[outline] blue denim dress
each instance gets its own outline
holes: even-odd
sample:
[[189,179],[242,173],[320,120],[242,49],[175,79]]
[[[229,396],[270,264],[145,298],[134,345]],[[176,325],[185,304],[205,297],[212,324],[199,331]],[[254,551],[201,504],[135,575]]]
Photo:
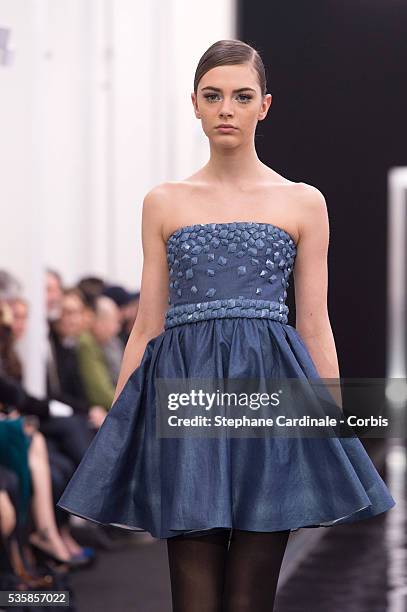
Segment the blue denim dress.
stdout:
[[235,528],[256,531],[276,531],[332,525],[361,520],[389,510],[395,502],[360,441],[357,437],[306,438],[302,437],[233,437],[226,432],[216,437],[163,437],[157,435],[157,379],[279,379],[290,378],[306,380],[318,378],[316,367],[299,333],[288,323],[287,290],[297,251],[296,243],[288,232],[272,223],[238,222],[196,224],[179,228],[168,238],[169,300],[163,332],[148,342],[139,365],[132,373],[96,435],[58,502],[58,507],[92,521],[150,533],[155,538],[169,538],[182,534],[203,534],[211,530]]

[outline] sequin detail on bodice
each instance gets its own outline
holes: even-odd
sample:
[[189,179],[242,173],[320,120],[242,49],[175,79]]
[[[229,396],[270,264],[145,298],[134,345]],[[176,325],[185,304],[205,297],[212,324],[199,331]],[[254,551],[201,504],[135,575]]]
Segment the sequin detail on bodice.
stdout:
[[289,277],[293,269],[296,253],[296,245],[290,234],[283,229],[270,223],[244,222],[234,222],[195,224],[178,228],[167,240],[167,260],[169,268],[169,307],[165,315],[165,328],[185,323],[215,318],[243,316],[247,317],[268,318],[287,324],[288,307],[285,303]]

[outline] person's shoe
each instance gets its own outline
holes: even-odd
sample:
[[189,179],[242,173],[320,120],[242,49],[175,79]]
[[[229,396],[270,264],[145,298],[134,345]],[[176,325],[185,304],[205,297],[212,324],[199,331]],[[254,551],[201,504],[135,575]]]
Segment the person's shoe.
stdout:
[[70,569],[77,569],[82,568],[89,565],[93,563],[93,559],[85,558],[81,558],[78,556],[71,556],[68,560],[62,559],[49,551],[44,550],[36,543],[31,543],[30,545],[34,550],[34,554],[39,562],[47,565],[50,561],[55,564],[59,566],[66,566]]
[[82,547],[82,552],[78,553],[72,555],[72,559],[76,560],[77,559],[82,560],[80,559],[87,560],[88,560],[93,562],[96,558],[96,556],[94,548],[84,546],[86,547]]

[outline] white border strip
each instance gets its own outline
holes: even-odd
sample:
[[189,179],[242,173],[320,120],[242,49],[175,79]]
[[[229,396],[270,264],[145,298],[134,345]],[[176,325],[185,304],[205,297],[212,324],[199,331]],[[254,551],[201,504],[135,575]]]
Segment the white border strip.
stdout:
[[[406,389],[398,389],[394,392],[395,378],[403,379],[400,384],[405,384],[406,372],[406,266],[407,246],[406,237],[407,215],[407,167],[398,167],[390,170],[388,178],[388,254],[387,323],[388,327],[387,348],[387,376],[390,380],[386,395],[394,413],[405,408]],[[388,578],[389,582],[388,601],[388,612],[404,612],[406,608],[407,592],[406,570],[407,564],[407,554],[405,538],[406,524],[406,440],[391,437],[387,440],[388,448],[386,463],[389,488],[397,504],[386,515],[386,542],[389,553]]]

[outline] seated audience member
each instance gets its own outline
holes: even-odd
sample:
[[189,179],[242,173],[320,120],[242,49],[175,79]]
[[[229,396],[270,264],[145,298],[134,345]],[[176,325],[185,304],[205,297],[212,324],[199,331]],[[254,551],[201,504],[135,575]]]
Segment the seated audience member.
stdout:
[[[84,554],[81,547],[75,542],[76,546],[74,553],[70,550],[59,532],[55,517],[55,501],[53,497],[50,463],[46,443],[44,437],[31,423],[8,404],[2,401],[2,406],[0,422],[0,466],[14,473],[18,480],[15,522],[18,526],[21,534],[26,530],[31,532],[27,535],[29,542],[41,555],[50,558],[58,562],[78,566],[88,562],[90,557]],[[20,547],[22,539],[17,539]],[[4,406],[8,409],[5,413]]]
[[120,322],[121,328],[118,335],[124,347],[126,346],[130,334],[135,322],[137,314],[140,294],[138,291],[132,293],[128,291],[123,287],[116,285],[112,285],[103,290],[103,294],[112,299],[120,309]]
[[46,309],[48,322],[56,320],[60,317],[61,306],[63,291],[63,285],[61,275],[55,270],[48,268],[46,271]]
[[72,406],[75,412],[85,414],[93,428],[98,429],[106,416],[106,410],[103,406],[91,405],[88,400],[80,370],[78,355],[78,344],[80,336],[85,329],[85,304],[83,296],[80,290],[76,288],[64,290],[61,307],[61,314],[60,319],[50,323],[49,342],[49,355],[47,373],[48,395]]
[[88,330],[82,333],[79,340],[78,351],[81,376],[84,382],[88,401],[92,404],[103,406],[107,412],[111,407],[115,391],[115,386],[104,351],[104,346],[118,333],[120,326],[119,310],[113,300],[105,296],[100,296],[95,299],[92,319]]
[[14,347],[21,361],[24,359],[24,354],[22,344],[22,340],[26,333],[26,331],[29,313],[29,306],[27,301],[22,297],[18,297],[9,302],[13,312],[12,332],[14,339]]
[[[84,552],[70,535],[68,523],[69,517],[59,509],[55,508],[55,503],[73,472],[75,465],[57,449],[50,465],[47,443],[38,428],[38,419],[32,416],[35,411],[38,416],[48,415],[50,410],[48,400],[38,400],[26,393],[22,386],[22,365],[14,350],[13,325],[13,309],[6,301],[0,301],[0,400],[2,408],[11,408],[11,413],[0,421],[0,463],[14,470],[19,478],[20,491],[25,493],[24,502],[30,493],[31,482],[33,486],[32,512],[37,530],[31,536],[40,538],[44,546],[48,548],[48,552],[63,561],[71,560],[72,555],[81,556]],[[55,510],[60,519],[59,527],[64,530],[65,543],[58,530],[55,517]],[[21,503],[21,512],[26,512],[26,502]],[[21,416],[24,412],[30,416]],[[37,549],[41,547],[37,540]]]
[[91,406],[87,400],[79,368],[77,348],[79,338],[84,329],[84,312],[85,308],[83,299],[79,290],[75,288],[63,290],[60,313],[60,317],[50,323],[48,338],[49,344],[47,368],[47,383],[48,395],[72,406],[75,412],[87,414]]

